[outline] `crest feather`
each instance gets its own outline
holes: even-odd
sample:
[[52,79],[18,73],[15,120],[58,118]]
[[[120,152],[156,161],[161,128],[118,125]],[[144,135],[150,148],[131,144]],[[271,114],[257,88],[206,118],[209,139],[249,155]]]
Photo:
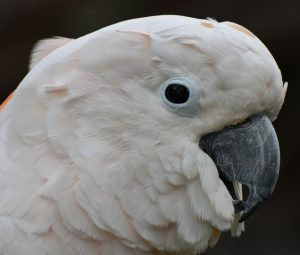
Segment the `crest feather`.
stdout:
[[59,48],[64,45],[73,40],[73,39],[66,38],[62,37],[53,37],[55,38],[44,39],[40,41],[37,42],[33,48],[30,58],[29,65],[29,70],[30,70],[38,63],[44,58],[52,52],[58,48]]

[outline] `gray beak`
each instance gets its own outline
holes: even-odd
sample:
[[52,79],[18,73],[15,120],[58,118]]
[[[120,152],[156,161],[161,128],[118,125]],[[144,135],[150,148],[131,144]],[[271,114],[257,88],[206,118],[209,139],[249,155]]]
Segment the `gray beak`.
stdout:
[[[259,114],[247,119],[244,123],[228,127],[218,132],[209,134],[203,137],[200,142],[200,146],[213,160],[219,172],[220,177],[226,186],[232,197],[236,212],[243,211],[240,221],[241,222],[250,216],[272,193],[276,184],[277,178],[279,174],[280,158],[279,145],[275,131],[271,122],[266,116]],[[244,185],[248,188],[249,194],[243,201],[238,200],[233,187],[233,182],[238,182]]]

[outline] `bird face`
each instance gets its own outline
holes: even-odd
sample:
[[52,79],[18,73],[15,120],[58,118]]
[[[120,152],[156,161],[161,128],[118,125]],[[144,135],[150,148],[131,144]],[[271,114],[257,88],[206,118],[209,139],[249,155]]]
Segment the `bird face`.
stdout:
[[[199,21],[198,23],[175,27],[153,33],[137,29],[127,28],[121,25],[114,31],[116,40],[110,41],[110,47],[105,48],[103,58],[112,65],[103,69],[85,57],[81,58],[85,67],[96,66],[101,70],[101,76],[109,77],[130,101],[131,106],[123,105],[121,113],[130,119],[136,136],[147,133],[150,140],[161,140],[173,144],[175,140],[185,140],[195,144],[201,144],[197,153],[206,153],[211,158],[219,172],[221,179],[225,182],[239,182],[248,186],[251,194],[248,203],[237,200],[231,184],[227,185],[232,197],[233,202],[240,205],[239,211],[245,210],[246,214],[263,201],[274,189],[279,169],[279,150],[275,132],[270,121],[276,117],[284,99],[284,91],[280,72],[272,56],[261,42],[250,32],[244,28],[232,23],[219,23],[212,21]],[[124,46],[128,51],[123,52]],[[258,189],[262,189],[260,196]],[[250,162],[256,162],[253,166]]]
[[[218,231],[232,229],[238,235],[243,227],[235,221],[243,221],[273,192],[279,170],[279,150],[277,138],[271,121],[275,119],[283,103],[286,89],[283,85],[280,71],[268,50],[251,32],[233,23],[219,23],[209,20],[204,21],[182,17],[165,16],[120,23],[72,42],[74,51],[62,65],[68,62],[76,65],[78,73],[70,72],[68,83],[68,98],[64,102],[68,117],[74,120],[77,147],[71,141],[73,157],[77,165],[90,173],[92,179],[78,185],[78,193],[84,193],[94,206],[85,210],[92,211],[97,208],[95,215],[99,215],[105,226],[132,245],[138,246],[135,234],[129,237],[122,233],[122,225],[109,221],[101,211],[105,206],[96,206],[100,200],[96,197],[85,193],[92,185],[93,180],[97,185],[98,193],[112,194],[118,205],[115,209],[128,220],[130,227],[155,248],[161,250],[183,251],[187,250],[200,251],[215,243],[218,237]],[[242,199],[241,184],[249,188],[249,196]],[[67,70],[56,63],[57,70]]]
[[[240,30],[236,33],[236,27],[230,27],[227,32],[219,31],[224,37],[218,37],[218,28],[205,38],[201,35],[188,37],[187,33],[181,34],[174,44],[173,54],[179,54],[174,58],[184,63],[185,68],[180,70],[183,77],[177,77],[167,80],[160,91],[164,103],[171,112],[197,119],[199,126],[189,133],[195,133],[194,139],[200,138],[200,148],[210,156],[217,168],[220,176],[230,193],[237,212],[244,211],[239,221],[243,221],[270,196],[275,186],[279,171],[279,147],[275,131],[270,121],[281,105],[284,93],[280,72],[271,55],[255,36]],[[234,189],[235,182],[245,185],[249,190],[249,196],[245,197],[245,201],[238,199]],[[220,29],[227,29],[228,24],[222,24],[216,25]],[[168,48],[172,48],[172,43],[168,42]],[[234,34],[236,41],[230,35]],[[191,49],[194,53],[187,52]],[[171,56],[165,57],[171,60]]]

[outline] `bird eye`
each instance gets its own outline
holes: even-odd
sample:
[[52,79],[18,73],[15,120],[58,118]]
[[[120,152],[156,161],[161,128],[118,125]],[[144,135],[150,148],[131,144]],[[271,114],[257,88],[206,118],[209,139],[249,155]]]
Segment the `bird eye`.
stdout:
[[176,77],[168,80],[161,86],[160,91],[163,101],[168,108],[169,109],[177,112],[184,115],[193,115],[197,111],[199,107],[199,103],[197,90],[195,84],[190,80],[186,78],[182,77]]
[[167,86],[165,92],[166,99],[175,104],[181,104],[186,102],[189,98],[189,89],[183,85],[174,83]]

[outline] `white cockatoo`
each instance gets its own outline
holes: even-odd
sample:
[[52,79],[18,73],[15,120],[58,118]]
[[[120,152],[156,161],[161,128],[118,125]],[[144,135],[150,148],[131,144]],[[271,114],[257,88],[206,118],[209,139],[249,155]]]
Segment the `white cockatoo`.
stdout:
[[[239,235],[243,229],[243,222],[273,191],[279,171],[279,150],[276,135],[271,123],[276,117],[283,103],[287,86],[282,81],[281,73],[271,54],[258,38],[245,28],[234,23],[177,16],[156,16],[122,22],[99,30],[75,40],[63,38],[44,40],[37,44],[31,56],[30,71],[15,91],[11,99],[0,111],[0,255],[107,255],[196,254],[215,244],[222,231],[231,230],[233,235]],[[250,196],[242,198],[242,184],[248,187]]]

